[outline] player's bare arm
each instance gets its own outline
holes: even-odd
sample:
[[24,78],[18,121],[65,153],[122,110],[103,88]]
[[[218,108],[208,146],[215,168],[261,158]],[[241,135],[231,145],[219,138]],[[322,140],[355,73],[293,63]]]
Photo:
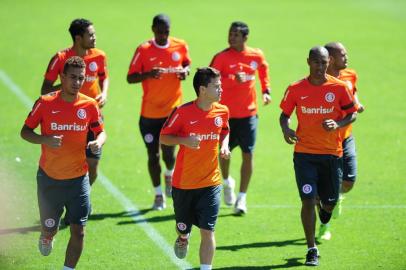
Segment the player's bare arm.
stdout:
[[183,66],[185,67],[178,69],[180,70],[176,72],[176,75],[179,80],[185,80],[187,76],[188,76],[190,72],[190,68],[188,64],[187,66]]
[[105,132],[103,131],[98,134],[96,139],[92,141],[88,142],[87,148],[88,147],[94,153],[98,153],[101,149],[105,142],[107,137]]
[[231,155],[231,152],[229,146],[229,134],[223,137],[225,138],[221,138],[220,157],[224,159],[230,159]]
[[298,137],[296,135],[295,131],[293,130],[289,127],[290,121],[290,117],[289,117],[283,113],[281,113],[280,118],[280,124],[284,137],[285,141],[289,144],[294,144],[298,141]]
[[327,119],[323,121],[322,125],[324,129],[328,131],[332,131],[337,129],[348,125],[352,123],[356,120],[357,115],[357,111],[353,113],[347,114],[342,120],[336,121],[332,119]]
[[54,91],[60,90],[61,88],[61,84],[54,85],[54,82],[56,81],[51,81],[44,79],[41,89],[41,95],[44,95]]
[[201,140],[198,136],[191,136],[183,137],[172,135],[161,135],[160,138],[160,142],[165,145],[171,146],[176,145],[181,145],[181,144],[193,149],[199,149]]
[[270,95],[271,91],[268,87],[263,93],[262,96],[264,106],[265,105],[267,105],[271,103],[272,102],[271,93]]
[[62,145],[63,135],[56,135],[46,136],[37,134],[35,131],[26,125],[24,125],[21,130],[20,134],[23,139],[31,143],[36,144],[43,144],[53,148],[57,148],[61,146]]
[[95,97],[95,99],[98,103],[99,107],[101,108],[106,104],[107,100],[109,84],[109,78],[105,78],[104,80],[100,80],[99,82],[101,91],[101,93]]
[[127,82],[131,84],[133,83],[137,83],[141,82],[146,79],[160,79],[161,75],[164,71],[164,69],[159,67],[154,67],[151,71],[140,73],[134,73],[127,75]]

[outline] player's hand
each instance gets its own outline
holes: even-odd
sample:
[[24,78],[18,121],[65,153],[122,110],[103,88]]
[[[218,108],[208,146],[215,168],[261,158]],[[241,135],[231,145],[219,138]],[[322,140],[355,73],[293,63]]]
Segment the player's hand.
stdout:
[[107,101],[107,96],[103,93],[99,94],[99,95],[95,97],[95,99],[98,103],[99,107],[102,108],[105,104]]
[[164,69],[159,67],[155,67],[149,72],[149,76],[152,78],[156,79],[160,79],[161,77],[161,75],[164,71]]
[[335,130],[339,128],[339,126],[336,121],[335,121],[331,119],[328,119],[324,120],[322,124],[323,128],[327,131],[331,131]]
[[200,146],[201,138],[200,138],[197,136],[188,136],[190,137],[186,137],[183,143],[186,146],[193,149],[200,149]]
[[289,128],[288,129],[282,130],[284,137],[285,141],[289,144],[294,144],[298,142],[298,138],[294,130],[293,130]]
[[57,148],[61,146],[62,144],[63,135],[51,135],[53,136],[48,136],[44,137],[46,141],[43,143],[52,148]]
[[220,157],[224,159],[230,159],[231,155],[231,152],[228,145],[221,147],[220,152]]
[[263,99],[263,104],[266,105],[270,104],[272,101],[271,95],[267,93],[263,93],[262,97]]
[[100,152],[102,145],[96,140],[92,140],[94,141],[89,141],[87,147],[87,148],[91,148],[90,149],[93,154],[98,154]]
[[188,75],[189,75],[189,71],[188,69],[180,68],[179,71],[176,72],[176,75],[179,80],[185,80]]
[[235,75],[235,80],[236,78],[237,82],[242,83],[246,82],[246,73],[244,72],[237,72]]
[[358,104],[358,108],[357,112],[360,113],[364,112],[365,111],[365,107],[360,103]]

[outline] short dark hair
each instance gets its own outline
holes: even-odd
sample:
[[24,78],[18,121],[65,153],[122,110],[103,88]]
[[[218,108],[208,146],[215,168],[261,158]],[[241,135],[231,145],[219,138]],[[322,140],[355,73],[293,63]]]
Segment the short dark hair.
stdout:
[[318,46],[315,46],[310,49],[308,58],[310,59],[314,59],[324,55],[327,55],[327,57],[329,56],[329,52],[328,51],[325,47],[317,45]]
[[159,14],[155,16],[154,16],[152,24],[152,26],[156,26],[162,24],[166,24],[164,25],[170,26],[170,19],[168,15],[164,14]]
[[217,69],[210,67],[204,67],[200,68],[197,68],[197,70],[194,76],[193,81],[193,86],[197,96],[199,96],[200,90],[200,86],[205,86],[206,88],[211,81],[211,80],[215,78],[220,77],[220,73]]
[[239,21],[235,21],[234,23],[233,21],[230,27],[230,29],[234,28],[238,30],[238,31],[242,33],[243,37],[247,36],[249,33],[249,29],[247,24],[243,22]]
[[72,21],[69,28],[69,31],[71,35],[73,42],[75,42],[75,38],[77,35],[82,36],[86,31],[89,26],[94,24],[92,22],[86,19],[83,18],[79,18]]
[[329,55],[333,55],[332,56],[337,54],[340,50],[343,45],[341,43],[337,42],[330,42],[323,46],[327,49],[327,50],[329,53]]
[[66,74],[68,69],[71,68],[82,68],[82,69],[86,68],[86,65],[84,61],[81,57],[77,56],[73,56],[69,58],[68,58],[65,63],[63,69],[63,73]]

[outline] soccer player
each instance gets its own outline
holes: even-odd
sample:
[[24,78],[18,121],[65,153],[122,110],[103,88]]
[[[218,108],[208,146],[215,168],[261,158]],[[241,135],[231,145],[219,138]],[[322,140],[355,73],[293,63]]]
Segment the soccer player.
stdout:
[[166,168],[164,175],[166,187],[165,192],[167,197],[171,197],[171,182],[175,160],[175,146],[160,145],[159,140],[160,131],[167,118],[173,109],[181,103],[182,96],[181,81],[184,80],[189,73],[189,66],[191,62],[188,51],[188,47],[185,41],[169,36],[170,30],[170,20],[168,16],[164,14],[158,14],[153,18],[152,27],[154,38],[147,41],[142,44],[137,48],[131,61],[127,77],[128,84],[142,83],[143,95],[142,100],[141,115],[139,121],[140,131],[147,149],[148,157],[148,169],[155,192],[155,197],[153,205],[153,209],[160,210],[166,208],[165,197],[162,192],[161,181],[160,147],[162,151],[162,155]]
[[[357,108],[352,95],[345,83],[325,73],[329,63],[329,52],[323,47],[317,46],[310,49],[308,61],[310,72],[308,77],[291,84],[287,89],[280,105],[282,112],[280,116],[280,124],[285,140],[289,144],[295,144],[294,157],[294,167],[297,185],[302,202],[301,217],[308,248],[305,265],[318,265],[318,251],[315,241],[315,229],[316,219],[315,208],[317,199],[320,199],[319,216],[321,223],[325,224],[329,222],[335,205],[339,196],[339,187],[342,174],[342,137],[339,129],[355,121]],[[296,132],[289,127],[291,114],[295,109],[298,122]]]
[[[358,113],[362,113],[364,110],[364,106],[359,102],[356,84],[358,77],[356,71],[347,67],[347,60],[348,60],[346,48],[340,42],[330,42],[324,46],[328,50],[330,58],[330,62],[326,73],[345,82],[355,98],[355,102],[358,106]],[[342,202],[344,198],[343,193],[347,193],[352,189],[356,179],[357,171],[356,151],[355,146],[355,140],[352,134],[352,124],[344,127],[341,130],[343,138],[343,180],[341,186],[339,199],[333,213],[333,218],[337,218],[341,214],[342,206]],[[319,229],[319,233],[318,237],[325,240],[331,240],[331,234],[329,224],[322,224]]]
[[[70,224],[70,239],[67,247],[64,266],[65,270],[75,269],[82,252],[85,232],[84,227],[88,218],[90,207],[90,189],[86,157],[84,149],[88,148],[93,152],[98,152],[104,144],[106,137],[97,103],[94,99],[78,93],[85,80],[85,71],[86,65],[82,58],[74,56],[65,61],[64,67],[61,76],[61,90],[42,96],[36,101],[21,130],[21,137],[28,142],[35,144],[41,144],[41,156],[37,176],[37,191],[41,224],[41,234],[39,240],[39,249],[42,255],[49,256],[53,247],[54,237],[58,230],[59,221],[64,208],[67,212],[67,218]],[[89,128],[94,134],[94,140],[87,142],[87,135]],[[40,134],[34,131],[40,124],[41,128]]]
[[[58,52],[52,57],[46,71],[44,80],[41,89],[41,93],[44,94],[60,89],[60,84],[55,84],[58,76],[62,76],[65,61],[72,56],[80,56],[85,62],[86,66],[85,81],[79,92],[97,100],[100,109],[106,104],[109,85],[106,62],[106,56],[104,52],[96,48],[96,38],[95,29],[92,22],[83,18],[72,20],[69,31],[73,40],[73,46]],[[89,178],[91,186],[96,181],[99,161],[101,156],[101,152],[93,153],[90,149],[86,149],[86,153],[89,172]],[[88,137],[88,141],[94,140],[93,133],[89,131]]]
[[214,230],[219,210],[221,191],[222,187],[218,162],[220,144],[220,158],[229,158],[230,154],[228,143],[228,136],[229,130],[228,123],[229,113],[227,107],[218,103],[222,93],[220,77],[220,73],[215,68],[198,68],[193,80],[193,85],[198,98],[194,101],[187,103],[174,110],[163,126],[160,137],[161,143],[167,145],[180,145],[173,177],[172,187],[173,202],[175,214],[176,228],[178,235],[174,247],[175,255],[179,258],[184,258],[187,253],[192,224],[199,227],[201,236],[200,251],[200,257],[201,269],[205,270],[212,269],[212,262],[215,250],[215,239]]
[[270,91],[271,92],[268,73],[268,65],[261,50],[249,47],[246,44],[248,38],[249,30],[247,24],[240,22],[233,22],[229,30],[228,37],[229,47],[215,55],[210,65],[220,71],[224,91],[221,103],[227,106],[230,111],[230,149],[240,146],[242,153],[242,162],[240,170],[240,187],[237,199],[234,193],[235,181],[230,175],[229,171],[230,165],[230,160],[220,159],[220,163],[224,186],[224,200],[227,205],[234,205],[234,212],[237,214],[244,214],[247,212],[246,195],[253,170],[253,153],[256,139],[257,121],[258,123],[255,83],[255,74],[258,73],[262,89],[262,98],[265,105],[269,104],[271,101]]

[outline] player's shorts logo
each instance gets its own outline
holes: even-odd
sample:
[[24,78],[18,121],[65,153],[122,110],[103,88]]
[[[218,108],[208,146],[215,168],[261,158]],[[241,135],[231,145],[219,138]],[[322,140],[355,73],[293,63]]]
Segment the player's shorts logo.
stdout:
[[330,92],[329,92],[325,95],[325,99],[326,101],[331,103],[332,102],[335,100],[335,96],[334,93]]
[[46,219],[44,223],[46,227],[51,228],[55,226],[55,220],[51,218],[47,219]]
[[305,184],[302,188],[302,190],[304,194],[308,194],[312,192],[312,186],[308,184]]
[[147,143],[152,143],[154,139],[153,135],[149,133],[144,136],[144,141]]
[[254,70],[256,70],[258,66],[258,63],[255,61],[251,61],[250,63],[250,67]]
[[218,127],[221,127],[223,124],[223,122],[222,118],[218,116],[218,118],[217,116],[214,120],[214,124]]
[[89,70],[93,72],[97,71],[98,66],[96,62],[94,62],[94,61],[90,63],[89,66]]
[[177,52],[173,52],[172,55],[172,60],[175,61],[179,61],[180,59],[180,54]]
[[86,117],[86,110],[84,109],[80,109],[77,111],[77,115],[79,119],[85,119]]
[[177,224],[177,228],[181,231],[183,231],[187,229],[187,227],[185,223],[180,222],[178,223]]

